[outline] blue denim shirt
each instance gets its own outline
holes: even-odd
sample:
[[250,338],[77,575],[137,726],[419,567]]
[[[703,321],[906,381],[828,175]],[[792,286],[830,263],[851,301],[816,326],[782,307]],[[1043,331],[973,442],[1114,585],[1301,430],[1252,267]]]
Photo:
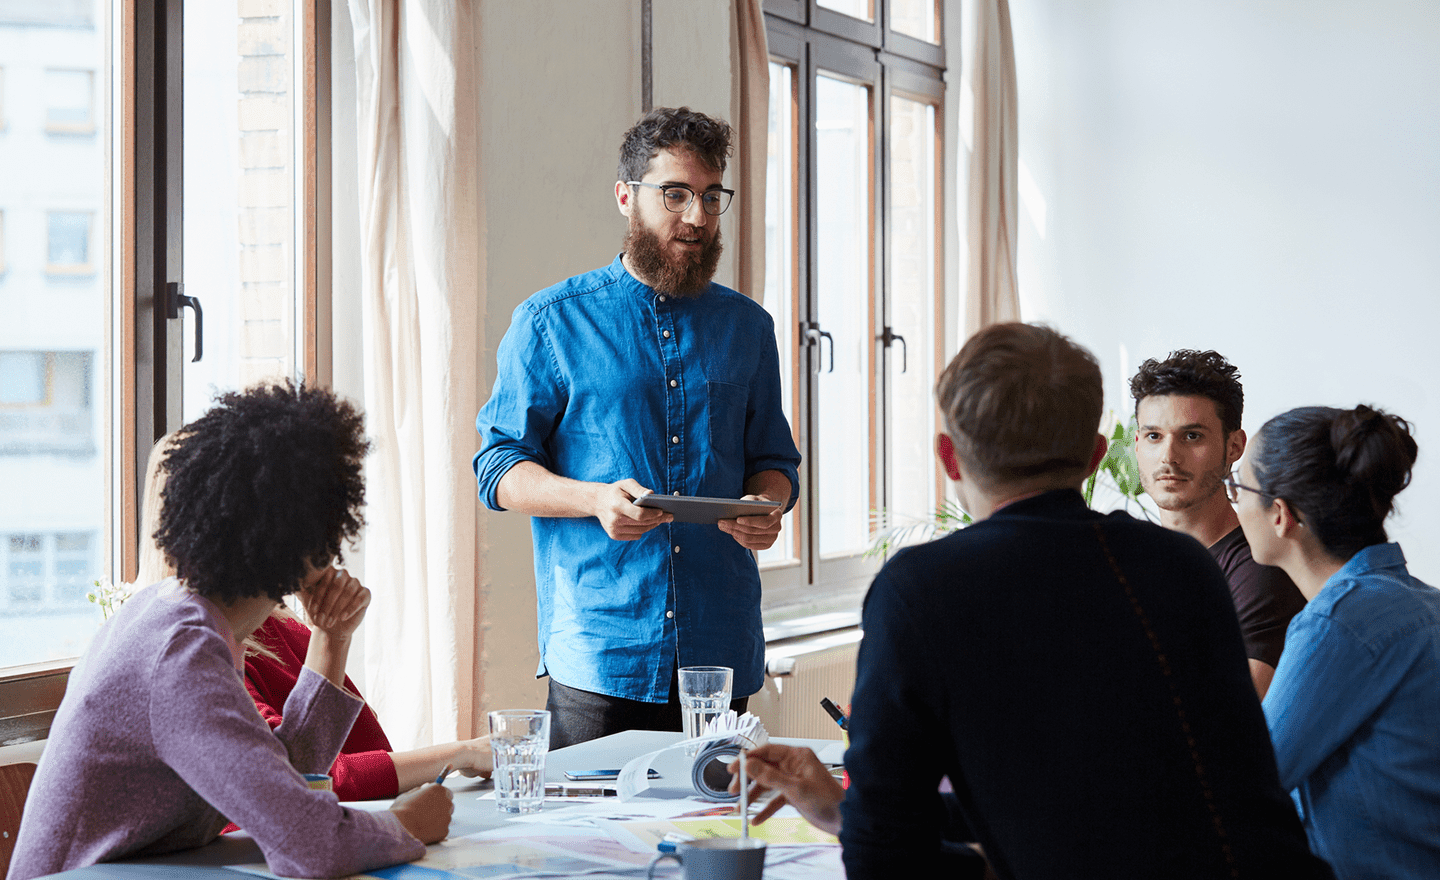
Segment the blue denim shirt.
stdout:
[[[632,478],[657,493],[740,498],[747,478],[767,469],[783,472],[792,484],[791,507],[798,494],[798,453],[783,411],[773,320],[761,304],[715,283],[699,298],[681,298],[656,292],[627,273],[618,257],[610,266],[571,278],[520,303],[497,353],[497,375],[491,397],[476,418],[482,446],[473,461],[481,499],[491,510],[500,510],[495,490],[504,474],[520,461],[532,461],[565,478],[606,483]],[[734,669],[733,692],[736,697],[758,692],[764,675],[759,573],[753,555],[716,526],[674,523],[655,528],[634,542],[610,540],[596,518],[533,518],[532,522],[538,601],[539,670],[568,687],[653,703],[667,700],[674,665],[725,665]]]
[[1293,792],[1313,850],[1331,864],[1339,878],[1440,878],[1440,592],[1409,575],[1398,544],[1368,546],[1352,557],[1290,623],[1284,650],[1263,706],[1275,749],[1281,784]]

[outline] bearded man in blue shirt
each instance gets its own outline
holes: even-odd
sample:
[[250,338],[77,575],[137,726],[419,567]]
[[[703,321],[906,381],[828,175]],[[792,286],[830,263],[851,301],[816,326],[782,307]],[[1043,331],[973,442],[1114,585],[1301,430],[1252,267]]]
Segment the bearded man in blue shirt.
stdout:
[[[760,614],[760,577],[753,552],[771,547],[798,492],[798,454],[783,409],[773,320],[760,303],[712,281],[721,253],[719,219],[734,194],[720,185],[733,139],[729,124],[686,108],[658,108],[628,130],[621,147],[615,202],[629,222],[623,251],[611,264],[537,292],[518,306],[498,350],[496,382],[476,421],[482,445],[473,462],[481,500],[492,510],[516,510],[532,516],[538,604],[539,675],[548,675],[552,749],[629,729],[681,729],[675,670],[695,664],[731,667],[737,711],[762,684],[764,648]],[[771,500],[781,505],[768,515],[722,520],[716,526],[675,522],[670,514],[632,503],[646,493]]]

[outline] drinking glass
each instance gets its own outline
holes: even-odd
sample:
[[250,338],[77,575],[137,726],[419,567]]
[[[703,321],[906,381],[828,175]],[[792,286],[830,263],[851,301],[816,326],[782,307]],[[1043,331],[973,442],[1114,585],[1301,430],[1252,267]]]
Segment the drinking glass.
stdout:
[[[679,694],[684,734],[687,739],[701,735],[712,718],[728,709],[731,701],[733,671],[730,667],[707,666],[680,667],[678,674]],[[689,746],[686,751],[693,757],[699,750],[699,746]]]
[[550,737],[550,712],[545,710],[497,710],[488,713],[494,769],[493,776],[497,807],[500,811],[516,813],[532,813],[542,810],[545,797],[545,763]]

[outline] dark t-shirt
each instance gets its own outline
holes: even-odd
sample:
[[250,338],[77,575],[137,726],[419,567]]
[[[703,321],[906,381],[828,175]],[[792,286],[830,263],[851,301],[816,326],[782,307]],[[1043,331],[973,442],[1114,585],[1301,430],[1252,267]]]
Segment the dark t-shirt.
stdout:
[[1255,562],[1242,529],[1238,526],[1208,549],[1225,575],[1240,623],[1247,657],[1261,661],[1273,667],[1277,666],[1282,652],[1289,622],[1306,604],[1306,599],[1283,570]]

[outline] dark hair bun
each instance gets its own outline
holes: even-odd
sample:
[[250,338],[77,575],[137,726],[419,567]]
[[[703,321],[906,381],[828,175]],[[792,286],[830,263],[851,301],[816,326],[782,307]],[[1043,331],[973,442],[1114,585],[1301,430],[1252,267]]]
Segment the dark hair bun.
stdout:
[[1391,499],[1409,484],[1418,449],[1406,420],[1362,404],[1351,410],[1340,411],[1330,425],[1330,440],[1335,456],[1335,466],[1342,483],[1369,485],[1371,494],[1378,500],[1383,499],[1383,508],[1388,511]]
[[1407,421],[1364,404],[1348,410],[1325,407],[1303,407],[1287,411],[1267,421],[1256,435],[1252,461],[1257,481],[1266,499],[1283,498],[1300,514],[1302,520],[1333,556],[1346,560],[1365,547],[1387,541],[1383,523],[1392,511],[1395,496],[1409,484],[1418,449]]

